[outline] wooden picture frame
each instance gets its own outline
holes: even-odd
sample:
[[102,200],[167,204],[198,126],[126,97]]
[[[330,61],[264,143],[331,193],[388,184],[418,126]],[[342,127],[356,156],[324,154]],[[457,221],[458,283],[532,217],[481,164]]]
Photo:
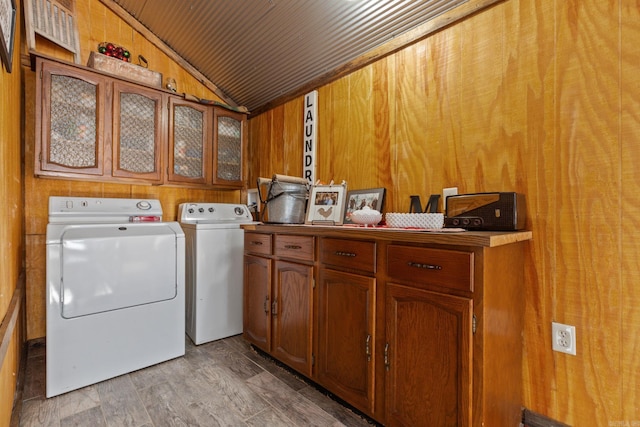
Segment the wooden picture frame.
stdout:
[[384,206],[386,192],[386,188],[372,188],[370,189],[354,190],[348,191],[346,199],[344,217],[343,222],[346,224],[354,224],[351,220],[351,214],[355,211],[361,210],[365,206],[382,213]]
[[346,183],[338,185],[318,185],[312,186],[308,203],[307,212],[306,224],[315,224],[342,225],[344,216],[344,212],[346,191]]
[[8,73],[11,73],[12,69],[12,60],[14,47],[16,18],[16,7],[15,0],[0,0],[0,57]]

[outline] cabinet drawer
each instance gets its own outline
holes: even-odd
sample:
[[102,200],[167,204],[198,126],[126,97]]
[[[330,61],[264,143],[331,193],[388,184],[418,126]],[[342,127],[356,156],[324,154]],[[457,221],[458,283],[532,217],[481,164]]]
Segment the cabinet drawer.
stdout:
[[275,235],[274,251],[277,256],[300,260],[307,261],[314,261],[314,236],[282,235]]
[[271,255],[271,235],[259,233],[245,232],[244,239],[244,248],[246,252],[265,255]]
[[323,238],[320,244],[320,258],[323,265],[333,266],[359,270],[365,272],[372,273],[376,273],[376,246],[375,242],[347,240],[328,238]]
[[410,282],[416,285],[431,285],[465,291],[473,291],[473,253],[450,250],[394,245],[389,245],[387,252],[387,270],[390,278]]

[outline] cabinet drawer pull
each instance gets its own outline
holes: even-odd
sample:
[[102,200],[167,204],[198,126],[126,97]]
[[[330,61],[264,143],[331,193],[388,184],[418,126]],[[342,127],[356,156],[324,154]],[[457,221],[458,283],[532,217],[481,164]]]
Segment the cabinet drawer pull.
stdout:
[[367,334],[367,336],[365,342],[365,353],[367,357],[367,361],[371,361],[371,351],[370,349],[371,335]]
[[271,308],[271,313],[274,317],[275,316],[278,314],[277,302],[275,299],[272,303]]
[[250,244],[253,245],[260,246],[264,243],[260,241],[251,241]]
[[433,270],[442,270],[442,266],[438,265],[413,262],[409,261],[407,264],[408,266],[417,268]]
[[389,343],[386,343],[384,349],[384,363],[385,369],[388,371],[390,368],[389,355]]
[[356,254],[354,253],[348,252],[336,251],[334,254],[338,256],[351,257],[356,257]]
[[267,296],[265,297],[264,306],[264,311],[268,316],[269,310],[268,304],[269,298],[268,296]]
[[284,245],[285,249],[294,249],[292,250],[302,249],[302,246],[298,245]]

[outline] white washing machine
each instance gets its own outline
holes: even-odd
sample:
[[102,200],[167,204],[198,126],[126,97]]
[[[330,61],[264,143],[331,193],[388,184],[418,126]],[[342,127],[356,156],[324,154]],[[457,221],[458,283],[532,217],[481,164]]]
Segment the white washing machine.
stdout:
[[185,354],[184,325],[184,277],[185,235],[177,222],[162,222],[162,209],[158,200],[58,197],[50,197],[49,202],[49,220],[46,245],[47,315],[46,356],[46,396],[51,397],[177,357]]
[[185,234],[186,248],[186,333],[196,345],[242,333],[243,325],[243,277],[244,231],[240,226],[244,224],[255,223],[246,205],[217,203],[184,203],[179,205],[178,217]]

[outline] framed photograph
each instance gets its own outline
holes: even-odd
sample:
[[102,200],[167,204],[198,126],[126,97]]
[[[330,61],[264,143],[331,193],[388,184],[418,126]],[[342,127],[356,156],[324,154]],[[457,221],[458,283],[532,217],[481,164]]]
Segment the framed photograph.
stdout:
[[318,224],[341,225],[343,222],[346,191],[346,183],[339,185],[316,185],[311,188],[307,211],[307,215],[306,224]]
[[371,188],[373,189],[352,190],[347,193],[346,201],[346,205],[344,217],[344,224],[353,224],[350,218],[352,213],[367,206],[372,209],[381,212],[383,212],[386,189],[384,188]]
[[15,0],[0,0],[0,57],[8,73],[11,73],[12,69],[12,60],[15,36],[16,10]]

